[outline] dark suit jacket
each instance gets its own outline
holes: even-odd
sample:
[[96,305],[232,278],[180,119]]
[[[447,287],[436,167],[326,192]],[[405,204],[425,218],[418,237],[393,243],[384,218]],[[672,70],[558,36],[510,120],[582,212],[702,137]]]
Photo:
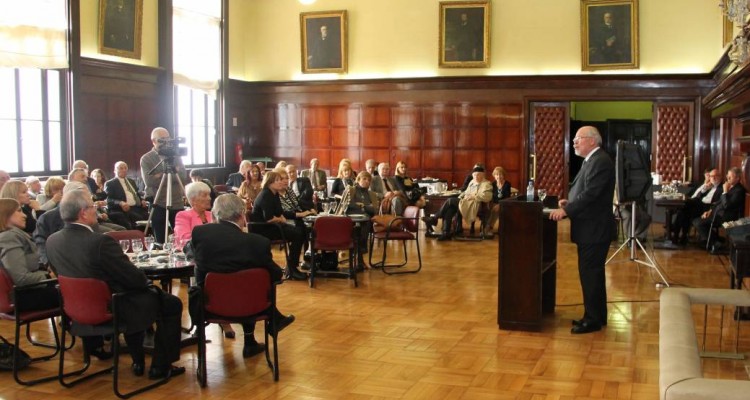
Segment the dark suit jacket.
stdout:
[[[492,184],[493,195],[492,196],[492,203],[496,203],[502,200],[509,198],[511,194],[511,185],[507,179],[498,191],[497,181],[493,181]],[[498,192],[503,193],[500,197]]]
[[[120,183],[117,177],[116,177],[105,182],[104,189],[107,194],[107,204],[110,211],[123,211],[119,203],[127,200],[125,190]],[[136,182],[130,178],[126,176],[127,181],[131,184],[135,194],[136,206],[141,207],[141,198],[137,191]]]
[[575,243],[585,244],[610,242],[614,234],[616,227],[614,216],[612,210],[615,182],[615,168],[613,162],[603,149],[599,148],[582,166],[571,187],[568,199],[568,203],[564,208],[571,221],[571,240]]
[[299,205],[302,210],[309,210],[314,208],[313,199],[313,191],[312,185],[309,179],[304,177],[299,177],[294,181],[299,191],[298,201]]
[[245,178],[241,173],[237,172],[236,172],[229,175],[227,180],[226,185],[230,187],[234,187],[239,188],[242,183],[245,179]]
[[47,240],[46,247],[48,260],[58,275],[77,278],[93,278],[105,281],[114,293],[129,291],[138,291],[133,294],[125,297],[122,316],[128,333],[146,330],[155,321],[160,305],[158,297],[149,290],[149,282],[144,273],[131,263],[120,247],[119,243],[109,236],[93,232],[83,226],[75,224],[67,224],[63,229],[53,234]]
[[64,223],[61,218],[59,206],[44,213],[38,220],[32,237],[37,246],[37,247],[41,264],[47,264],[48,260],[46,250],[46,242],[49,236],[56,232],[60,231],[64,227]]
[[192,243],[195,254],[196,270],[196,283],[202,286],[207,272],[229,273],[251,268],[264,268],[269,272],[272,282],[280,281],[282,277],[282,270],[273,260],[271,251],[270,240],[258,234],[242,232],[239,227],[229,222],[222,221],[218,223],[213,223],[196,226],[192,233]]
[[722,194],[713,209],[716,214],[716,218],[723,222],[736,220],[743,216],[746,190],[740,182],[732,187],[730,189],[726,194]]

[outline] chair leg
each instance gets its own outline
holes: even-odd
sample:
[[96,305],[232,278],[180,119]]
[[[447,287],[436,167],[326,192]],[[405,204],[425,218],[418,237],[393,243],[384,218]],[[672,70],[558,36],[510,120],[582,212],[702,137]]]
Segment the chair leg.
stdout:
[[309,277],[309,286],[310,288],[314,288],[314,282],[317,265],[316,267],[316,250],[313,248],[310,249],[311,253],[311,261]]
[[[50,376],[26,381],[21,379],[19,372],[21,367],[19,362],[20,350],[20,326],[25,323],[27,330],[27,338],[30,343],[34,344],[36,343],[30,337],[28,330],[31,322],[16,321],[14,347],[13,360],[13,375],[14,379],[19,385],[30,386],[40,383],[51,381],[57,379],[57,375]],[[56,346],[52,346],[44,344],[43,347],[54,348],[54,352],[50,354],[38,357],[31,358],[30,362],[46,361],[56,356],[60,351],[60,340],[55,323],[54,318],[50,318],[52,326],[54,338]]]
[[[360,250],[356,247],[352,247],[349,251],[349,277],[353,280],[355,288],[358,287],[357,277],[357,273],[355,269],[354,263],[355,257],[355,253],[356,251],[358,257],[358,255]],[[354,245],[357,246],[357,244]]]
[[205,328],[207,324],[203,321],[199,321],[196,325],[196,331],[198,338],[198,358],[197,375],[198,381],[201,387],[206,387],[207,383],[207,374],[206,351]]

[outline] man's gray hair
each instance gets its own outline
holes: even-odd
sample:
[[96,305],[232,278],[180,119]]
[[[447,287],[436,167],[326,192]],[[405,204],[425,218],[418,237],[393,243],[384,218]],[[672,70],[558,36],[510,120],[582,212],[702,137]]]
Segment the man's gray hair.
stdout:
[[87,174],[85,169],[81,168],[75,168],[71,170],[68,175],[68,181],[73,181],[75,176],[78,174],[83,174],[84,177],[87,177]]
[[211,189],[206,183],[202,182],[194,182],[185,186],[185,194],[188,200],[191,204],[193,199],[202,193],[206,193],[210,194]]
[[244,201],[238,196],[234,194],[227,194],[229,193],[220,195],[216,198],[212,209],[212,213],[216,221],[222,220],[225,221],[238,222],[246,212],[246,206]]
[[90,191],[87,185],[77,181],[68,181],[63,188],[63,195],[64,195],[70,192],[77,191],[83,191],[90,195]]
[[594,138],[597,145],[600,146],[602,145],[602,139],[601,135],[596,127],[592,126],[585,126],[581,129],[585,129],[587,137],[588,136]]
[[386,166],[390,167],[390,164],[387,162],[382,162],[378,164],[377,169],[378,173],[382,173],[382,169],[386,167]]
[[73,222],[77,220],[81,211],[89,207],[89,203],[91,200],[91,195],[87,191],[75,190],[76,191],[71,191],[63,195],[62,199],[59,205],[61,218],[66,222]]

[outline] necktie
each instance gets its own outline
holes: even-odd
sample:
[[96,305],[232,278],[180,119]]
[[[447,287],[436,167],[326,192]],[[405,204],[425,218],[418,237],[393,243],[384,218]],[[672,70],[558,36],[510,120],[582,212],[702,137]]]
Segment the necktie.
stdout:
[[138,197],[137,193],[131,185],[127,178],[124,178],[125,186],[130,193],[131,193],[133,197],[137,204],[138,198]]

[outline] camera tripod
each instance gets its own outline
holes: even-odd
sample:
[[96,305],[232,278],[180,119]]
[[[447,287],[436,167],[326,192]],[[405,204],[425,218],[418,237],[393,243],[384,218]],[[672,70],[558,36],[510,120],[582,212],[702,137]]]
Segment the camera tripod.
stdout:
[[[648,253],[639,239],[635,236],[636,222],[636,202],[631,202],[631,213],[630,217],[631,221],[629,236],[617,250],[609,257],[605,263],[606,266],[609,262],[629,245],[630,249],[630,255],[629,260],[639,264],[645,265],[655,270],[666,287],[670,286],[664,275],[659,267],[655,262],[653,257]],[[638,247],[642,251],[648,261],[644,261],[638,258],[637,251]]]
[[[164,170],[160,183],[154,198],[154,203],[159,197],[163,189],[166,187],[166,207],[164,240],[167,241],[169,230],[169,219],[170,209],[172,206],[172,187],[173,179],[176,179],[180,183],[179,188],[183,188],[183,184],[176,170],[174,163],[174,157],[164,157],[148,174],[150,175],[163,164]],[[152,220],[155,204],[152,204],[151,210],[150,210],[145,231],[146,234],[152,224]]]

